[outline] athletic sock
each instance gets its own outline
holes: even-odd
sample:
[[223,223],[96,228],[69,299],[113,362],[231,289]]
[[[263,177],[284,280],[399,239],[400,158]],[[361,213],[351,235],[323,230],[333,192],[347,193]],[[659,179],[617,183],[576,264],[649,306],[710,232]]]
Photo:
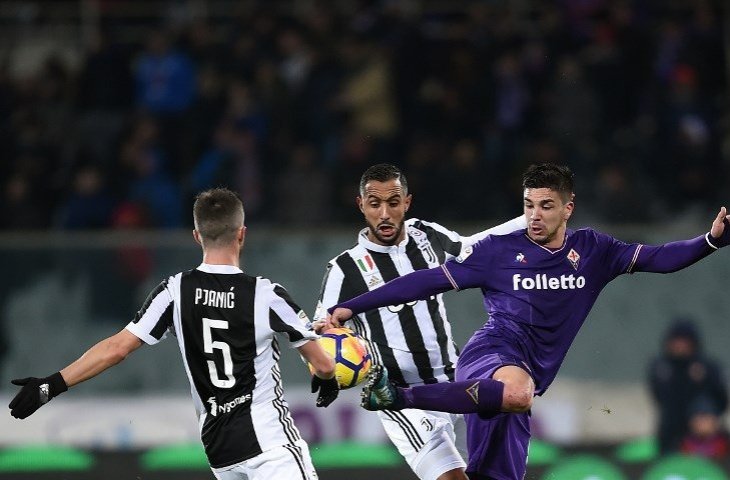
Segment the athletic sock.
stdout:
[[400,389],[404,402],[403,408],[413,408],[454,413],[478,413],[484,418],[496,415],[501,411],[504,387],[504,383],[491,379],[477,379],[455,382],[449,382],[415,386],[408,388]]

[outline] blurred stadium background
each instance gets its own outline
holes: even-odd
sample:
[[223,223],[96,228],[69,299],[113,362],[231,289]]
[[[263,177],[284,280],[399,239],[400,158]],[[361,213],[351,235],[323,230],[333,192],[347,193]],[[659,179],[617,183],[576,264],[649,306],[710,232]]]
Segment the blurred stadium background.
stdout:
[[[391,162],[405,169],[414,197],[412,214],[470,234],[520,213],[519,172],[532,161],[566,162],[578,173],[577,210],[572,226],[593,225],[628,241],[661,242],[702,233],[728,196],[730,165],[730,118],[727,107],[730,48],[730,6],[724,0],[298,0],[186,1],[61,0],[0,2],[0,302],[0,402],[5,406],[13,394],[11,377],[49,374],[77,357],[89,345],[124,326],[160,277],[198,264],[201,255],[190,237],[190,201],[197,190],[224,184],[240,192],[247,210],[248,235],[243,268],[279,281],[311,314],[327,260],[352,244],[361,220],[354,203],[360,173],[373,162]],[[726,479],[730,460],[658,458],[654,440],[655,411],[646,387],[647,364],[658,354],[664,330],[678,316],[692,317],[702,330],[705,352],[730,366],[730,305],[727,300],[730,259],[726,252],[672,276],[621,278],[606,290],[577,339],[553,388],[536,402],[528,479]],[[174,342],[143,349],[114,370],[72,391],[24,422],[0,414],[0,479],[211,479],[199,442],[187,384]],[[314,408],[305,369],[291,353],[282,360],[286,394],[300,429],[309,441],[322,479],[415,478],[386,441],[378,421],[357,407],[354,391],[325,410]],[[455,337],[462,344],[485,320],[477,292],[446,295]]]

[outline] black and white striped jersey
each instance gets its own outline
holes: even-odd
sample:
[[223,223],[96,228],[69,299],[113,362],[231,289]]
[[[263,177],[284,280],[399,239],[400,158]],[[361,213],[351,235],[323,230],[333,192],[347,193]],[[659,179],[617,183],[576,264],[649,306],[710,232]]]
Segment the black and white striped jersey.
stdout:
[[198,268],[169,277],[153,290],[127,329],[147,344],[156,344],[170,331],[176,336],[190,383],[193,401],[198,415],[202,441],[212,468],[220,468],[236,464],[277,446],[291,444],[301,438],[284,400],[278,359],[280,352],[276,334],[282,334],[291,347],[298,347],[318,337],[307,328],[308,318],[281,286],[263,278],[248,276],[235,266],[202,264]]
[[[521,216],[493,228],[466,238],[438,224],[411,218],[405,222],[407,236],[399,245],[385,246],[371,242],[367,237],[368,229],[363,229],[358,236],[358,244],[329,261],[313,320],[324,320],[327,314],[326,309],[336,304],[376,288],[393,279],[416,270],[432,268],[458,256],[464,247],[471,245],[489,234],[506,234],[526,226],[525,218]],[[386,366],[391,380],[402,386],[453,381],[458,351],[454,341],[441,294],[429,299],[375,309],[355,316],[348,325],[365,339],[375,362]]]

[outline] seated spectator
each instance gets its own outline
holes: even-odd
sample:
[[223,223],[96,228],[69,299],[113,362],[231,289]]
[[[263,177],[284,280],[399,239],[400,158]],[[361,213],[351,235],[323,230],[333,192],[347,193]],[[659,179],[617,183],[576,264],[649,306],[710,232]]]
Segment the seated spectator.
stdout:
[[682,442],[681,447],[681,453],[705,457],[717,461],[727,460],[730,453],[730,435],[723,424],[721,410],[713,401],[705,397],[700,397],[692,405],[689,423],[689,432]]
[[683,440],[688,434],[692,406],[701,398],[714,404],[718,415],[725,411],[728,401],[726,386],[718,364],[703,355],[698,331],[694,322],[684,319],[679,319],[669,329],[663,342],[663,352],[652,362],[649,373],[650,388],[658,409],[658,421],[657,436],[661,455],[679,452]]

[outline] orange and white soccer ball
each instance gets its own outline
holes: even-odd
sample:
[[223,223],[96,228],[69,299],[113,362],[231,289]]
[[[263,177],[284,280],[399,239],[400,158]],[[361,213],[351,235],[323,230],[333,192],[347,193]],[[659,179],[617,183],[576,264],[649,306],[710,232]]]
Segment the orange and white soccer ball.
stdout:
[[[372,362],[364,340],[355,332],[347,328],[333,328],[322,333],[318,341],[325,351],[333,357],[336,364],[335,375],[341,390],[356,386],[366,378]],[[309,365],[310,371],[314,371],[311,365]]]

